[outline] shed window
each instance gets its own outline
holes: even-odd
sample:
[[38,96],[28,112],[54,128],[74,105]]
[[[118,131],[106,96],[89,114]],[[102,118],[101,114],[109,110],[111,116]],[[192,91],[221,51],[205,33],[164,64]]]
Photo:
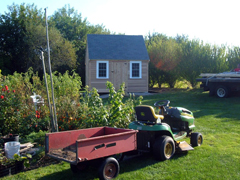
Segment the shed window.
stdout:
[[109,78],[108,75],[109,77],[108,70],[109,72],[108,68],[109,70],[109,65],[108,61],[97,61],[97,78],[100,79],[104,79]]
[[130,64],[130,78],[141,78],[142,76],[142,66],[141,61],[131,61]]

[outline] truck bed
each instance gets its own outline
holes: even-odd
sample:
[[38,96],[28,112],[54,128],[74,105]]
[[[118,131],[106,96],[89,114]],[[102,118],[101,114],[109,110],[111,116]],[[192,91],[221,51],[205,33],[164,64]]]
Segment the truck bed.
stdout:
[[136,150],[137,148],[136,136],[137,132],[136,130],[127,129],[123,129],[108,127],[99,127],[95,128],[83,129],[76,130],[59,132],[51,133],[47,133],[45,139],[46,143],[45,148],[46,155],[61,160],[74,164],[85,161],[96,159],[113,155],[129,151]]
[[234,83],[239,83],[240,81],[240,73],[238,72],[225,72],[223,73],[201,73],[200,76],[202,78],[197,78],[196,81],[204,83],[213,82]]
[[238,72],[226,72],[222,73],[202,73],[201,72],[200,77],[207,78],[213,77],[220,78],[218,77],[225,78],[240,78],[240,73]]

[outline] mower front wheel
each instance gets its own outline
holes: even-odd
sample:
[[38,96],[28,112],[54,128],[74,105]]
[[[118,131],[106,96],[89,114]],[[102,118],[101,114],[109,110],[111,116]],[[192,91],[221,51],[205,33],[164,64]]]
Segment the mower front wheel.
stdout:
[[191,137],[190,142],[192,146],[192,147],[201,146],[203,142],[203,138],[201,133],[195,132],[196,133],[191,133]]
[[158,138],[157,137],[155,144],[154,142],[153,151],[154,155],[156,159],[162,161],[170,159],[174,154],[175,152],[175,144],[173,140],[170,136],[162,136]]

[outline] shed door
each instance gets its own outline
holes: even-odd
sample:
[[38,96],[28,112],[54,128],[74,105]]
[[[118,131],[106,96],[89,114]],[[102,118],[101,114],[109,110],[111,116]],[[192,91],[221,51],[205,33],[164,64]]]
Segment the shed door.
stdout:
[[113,62],[112,63],[111,73],[112,75],[112,82],[116,90],[118,90],[119,89],[121,84],[124,82],[125,82],[125,92],[128,92],[128,65],[127,61],[115,61]]

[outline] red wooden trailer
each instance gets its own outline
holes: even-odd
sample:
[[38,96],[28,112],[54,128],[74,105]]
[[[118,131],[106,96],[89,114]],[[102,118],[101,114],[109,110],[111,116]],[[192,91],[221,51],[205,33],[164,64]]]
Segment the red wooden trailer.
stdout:
[[99,175],[100,179],[109,179],[113,178],[117,176],[119,172],[119,165],[116,159],[110,156],[130,151],[137,150],[137,130],[115,128],[109,127],[98,127],[96,128],[83,129],[67,131],[51,133],[46,134],[46,138],[45,139],[46,143],[45,148],[46,155],[61,160],[71,163],[71,169],[75,172],[82,169],[86,163],[98,159],[103,160],[99,169]]

